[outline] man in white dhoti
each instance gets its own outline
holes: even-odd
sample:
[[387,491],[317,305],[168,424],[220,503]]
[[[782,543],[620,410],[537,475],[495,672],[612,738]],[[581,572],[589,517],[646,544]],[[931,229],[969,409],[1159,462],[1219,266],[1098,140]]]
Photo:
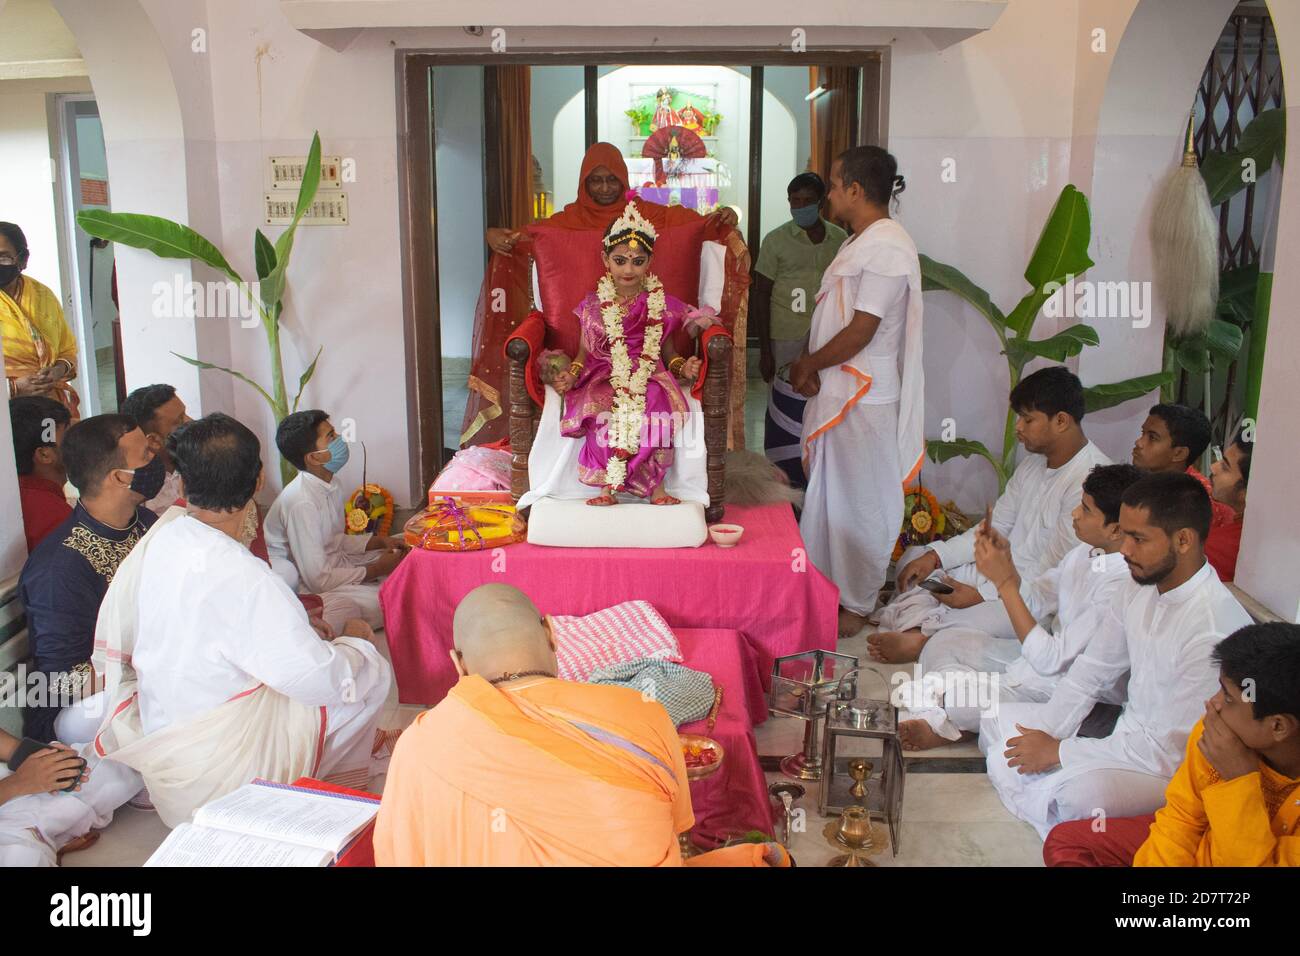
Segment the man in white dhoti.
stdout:
[[905,229],[890,217],[890,200],[905,188],[894,157],[880,147],[866,146],[848,149],[833,162],[827,197],[833,217],[849,224],[854,236],[844,243],[822,277],[806,352],[790,366],[791,387],[810,398],[803,417],[802,454],[809,479],[800,525],[810,561],[840,588],[839,634],[857,633],[876,606],[902,522],[904,486],[918,474],[924,452],[921,279],[916,247]]
[[194,809],[257,777],[286,782],[303,775],[365,784],[377,725],[391,682],[391,669],[373,644],[373,632],[360,620],[353,621],[333,641],[323,640],[311,626],[303,606],[274,571],[243,547],[238,535],[262,478],[259,442],[244,425],[216,413],[178,429],[170,441],[170,453],[181,475],[188,508],[170,508],[121,565],[101,608],[96,637],[96,671],[107,676],[109,715],[95,740],[96,751],[139,770],[162,819],[171,827],[185,820]]
[[[1016,437],[1027,451],[992,510],[992,526],[1008,540],[1028,598],[1028,586],[1053,567],[1078,543],[1072,517],[1086,475],[1096,466],[1111,463],[1086,437],[1080,425],[1086,408],[1081,383],[1065,366],[1050,366],[1025,377],[1011,391],[1010,404],[1017,414]],[[1010,640],[1016,635],[993,583],[979,573],[974,563],[977,527],[962,535],[905,552],[899,560],[896,596],[876,617],[880,630],[868,638],[869,652],[874,660],[895,663],[916,661],[929,636],[944,626],[967,625]],[[937,580],[954,589],[951,593],[936,595],[918,586],[925,579]]]
[[374,629],[384,626],[379,600],[379,578],[391,572],[405,551],[402,539],[372,534],[347,535],[344,522],[344,493],[335,475],[348,461],[348,444],[334,429],[325,411],[309,410],[289,414],[277,427],[276,442],[281,454],[300,472],[282,491],[265,517],[264,532],[272,567],[292,590],[319,595],[323,602],[325,620],[337,631],[346,619],[361,615]]
[[1001,702],[1048,702],[1057,683],[1094,634],[1101,614],[1130,575],[1120,547],[1124,538],[1118,522],[1122,496],[1145,473],[1131,464],[1095,466],[1084,481],[1080,501],[1073,513],[1074,530],[1081,543],[1029,586],[1031,602],[1025,599],[1010,543],[994,529],[983,529],[976,543],[976,569],[995,585],[1019,640],[1008,640],[968,626],[946,626],[931,637],[920,654],[917,678],[899,687],[895,700],[907,709],[899,714],[899,735],[905,750],[919,750],[939,746],[978,731],[981,717],[995,715]]
[[[1165,788],[1182,760],[1188,736],[1218,688],[1218,668],[1211,659],[1214,645],[1252,620],[1204,559],[1203,543],[1212,519],[1209,501],[1197,479],[1185,474],[1159,473],[1144,477],[1125,492],[1119,520],[1125,538],[1121,548],[1133,580],[1122,585],[1083,652],[1076,658],[1046,704],[1007,704],[998,715],[981,721],[980,748],[987,754],[989,777],[1009,811],[1033,825],[1043,837],[1059,822],[1077,819],[1132,816],[1151,813],[1164,804]],[[1081,738],[1075,733],[1096,702],[1123,685],[1127,676],[1126,702],[1112,733],[1106,738]]]
[[[20,740],[0,730],[0,866],[55,866],[61,852],[93,842],[97,835],[92,832],[110,824],[114,811],[139,791],[142,778],[130,768],[98,757],[85,745],[75,749],[61,743],[41,744],[29,739]],[[76,790],[64,789],[80,777]]]

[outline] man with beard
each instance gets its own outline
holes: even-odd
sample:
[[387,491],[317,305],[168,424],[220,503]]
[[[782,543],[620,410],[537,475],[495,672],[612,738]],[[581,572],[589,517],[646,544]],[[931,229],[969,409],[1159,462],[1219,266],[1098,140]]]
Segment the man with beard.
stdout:
[[[1204,544],[1211,522],[1210,502],[1199,482],[1187,474],[1156,473],[1135,482],[1123,495],[1120,513],[1121,550],[1133,579],[1120,589],[1085,650],[1075,660],[1047,704],[1009,704],[981,723],[981,749],[988,754],[988,773],[1006,808],[1046,836],[1055,824],[1068,820],[1148,814],[1163,805],[1165,788],[1181,762],[1189,733],[1218,687],[1218,671],[1212,659],[1213,647],[1224,637],[1252,621],[1205,560]],[[1113,732],[1106,738],[1078,738],[1077,729],[1099,699],[1121,687],[1127,676],[1126,700]]]

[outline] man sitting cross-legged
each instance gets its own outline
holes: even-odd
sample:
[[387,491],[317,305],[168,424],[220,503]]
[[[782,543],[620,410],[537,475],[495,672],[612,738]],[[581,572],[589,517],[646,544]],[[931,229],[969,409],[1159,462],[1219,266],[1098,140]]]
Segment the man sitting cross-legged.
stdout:
[[[1071,517],[1085,477],[1094,466],[1110,462],[1085,436],[1080,425],[1085,409],[1083,390],[1078,378],[1062,366],[1051,366],[1025,377],[1010,393],[1010,405],[1017,413],[1016,436],[1029,454],[1021,461],[992,511],[992,527],[1009,540],[1018,572],[1027,585],[1055,566],[1078,542]],[[979,573],[974,563],[977,527],[962,535],[927,546],[919,555],[912,548],[899,559],[896,597],[878,613],[879,632],[868,636],[869,652],[874,660],[894,663],[916,661],[928,637],[945,624],[962,624],[1010,639],[1016,634],[993,584]],[[950,595],[934,595],[914,585],[943,568],[942,581],[954,589]]]
[[[1118,521],[1122,495],[1143,473],[1131,464],[1097,465],[1084,481],[1081,498],[1073,513],[1074,529],[1081,543],[1034,583],[1037,613],[1025,602],[1010,543],[994,529],[983,530],[975,546],[978,571],[996,585],[1019,640],[1010,640],[968,627],[954,626],[937,631],[926,644],[919,661],[920,678],[902,686],[900,696],[910,709],[900,715],[899,733],[904,749],[917,750],[940,746],[979,729],[981,711],[1003,702],[1047,702],[1060,678],[1089,641],[1114,593],[1130,577],[1120,547],[1123,537]],[[1050,629],[1042,621],[1055,614],[1055,623]]]
[[1218,691],[1206,702],[1204,716],[1188,738],[1185,758],[1166,791],[1165,805],[1152,816],[1112,819],[1100,831],[1087,820],[1064,822],[1052,830],[1044,845],[1044,862],[1050,866],[1198,866],[1300,866],[1300,658],[1300,625],[1278,622],[1249,625],[1226,637],[1213,651],[1220,668]]
[[59,742],[42,744],[29,738],[22,740],[0,730],[0,866],[55,866],[60,853],[89,845],[98,837],[91,829],[105,827],[112,819],[113,811],[140,789],[140,777],[135,772],[112,761],[101,760],[84,747],[81,753]]
[[374,628],[383,627],[383,616],[379,601],[379,578],[392,571],[407,549],[402,538],[368,534],[350,535],[345,533],[343,491],[335,475],[349,459],[348,442],[337,433],[324,410],[307,410],[290,414],[277,426],[276,441],[279,451],[300,473],[284,488],[268,512],[265,522],[266,542],[272,566],[290,588],[319,595],[324,604],[324,619],[337,631],[346,619],[360,615]]
[[[1181,758],[1188,734],[1217,684],[1217,670],[1211,659],[1213,647],[1223,636],[1251,622],[1248,615],[1206,562],[1202,545],[1211,521],[1209,501],[1198,481],[1185,474],[1159,473],[1142,478],[1126,489],[1120,510],[1121,548],[1133,580],[1122,584],[1083,652],[1074,661],[1047,704],[1004,704],[998,715],[981,721],[980,747],[988,757],[988,773],[1006,808],[1045,835],[1061,820],[1148,814],[1163,803],[1164,791]],[[1075,733],[1096,702],[1122,687],[1127,675],[1126,701],[1112,733],[1106,738],[1080,738]]]
[[110,714],[96,738],[96,750],[140,771],[161,818],[171,827],[188,818],[191,811],[259,776],[287,783],[300,776],[333,777],[368,774],[376,724],[390,686],[391,670],[372,642],[374,635],[362,621],[352,621],[332,643],[316,635],[300,602],[277,575],[240,542],[240,533],[263,478],[259,441],[245,426],[223,414],[213,414],[177,429],[169,439],[169,453],[180,474],[187,507],[170,508],[118,569],[100,612],[96,636],[96,670],[107,675]]
[[[441,865],[532,866],[552,865],[681,866],[678,836],[694,825],[682,747],[665,707],[630,688],[558,680],[555,646],[549,625],[525,594],[506,584],[486,584],[469,593],[457,607],[453,621],[453,662],[462,677],[444,700],[418,717],[399,739],[390,766],[373,842],[379,866]],[[746,844],[692,857],[688,865],[785,865],[789,860],[778,844]]]

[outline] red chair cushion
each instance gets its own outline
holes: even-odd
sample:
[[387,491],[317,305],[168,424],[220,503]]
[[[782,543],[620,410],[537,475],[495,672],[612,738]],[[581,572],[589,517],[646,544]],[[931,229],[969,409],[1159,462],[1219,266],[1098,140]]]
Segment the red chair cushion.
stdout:
[[[537,223],[526,227],[533,240],[533,253],[547,329],[546,346],[562,350],[569,355],[576,354],[580,339],[579,325],[574,310],[587,293],[594,291],[605,269],[600,255],[603,230],[577,231]],[[699,293],[700,259],[706,220],[701,217],[689,223],[661,230],[655,245],[652,271],[663,281],[665,292],[690,305],[696,305]],[[690,348],[689,334],[684,333],[673,340],[680,355]]]

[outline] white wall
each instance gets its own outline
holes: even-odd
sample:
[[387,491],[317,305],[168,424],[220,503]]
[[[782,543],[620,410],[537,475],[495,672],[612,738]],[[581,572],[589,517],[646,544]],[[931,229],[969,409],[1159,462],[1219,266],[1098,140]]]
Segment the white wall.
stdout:
[[24,231],[32,254],[26,273],[61,295],[62,286],[55,215],[53,169],[46,109],[46,93],[38,81],[2,81],[0,85],[0,180],[0,218],[18,224]]

